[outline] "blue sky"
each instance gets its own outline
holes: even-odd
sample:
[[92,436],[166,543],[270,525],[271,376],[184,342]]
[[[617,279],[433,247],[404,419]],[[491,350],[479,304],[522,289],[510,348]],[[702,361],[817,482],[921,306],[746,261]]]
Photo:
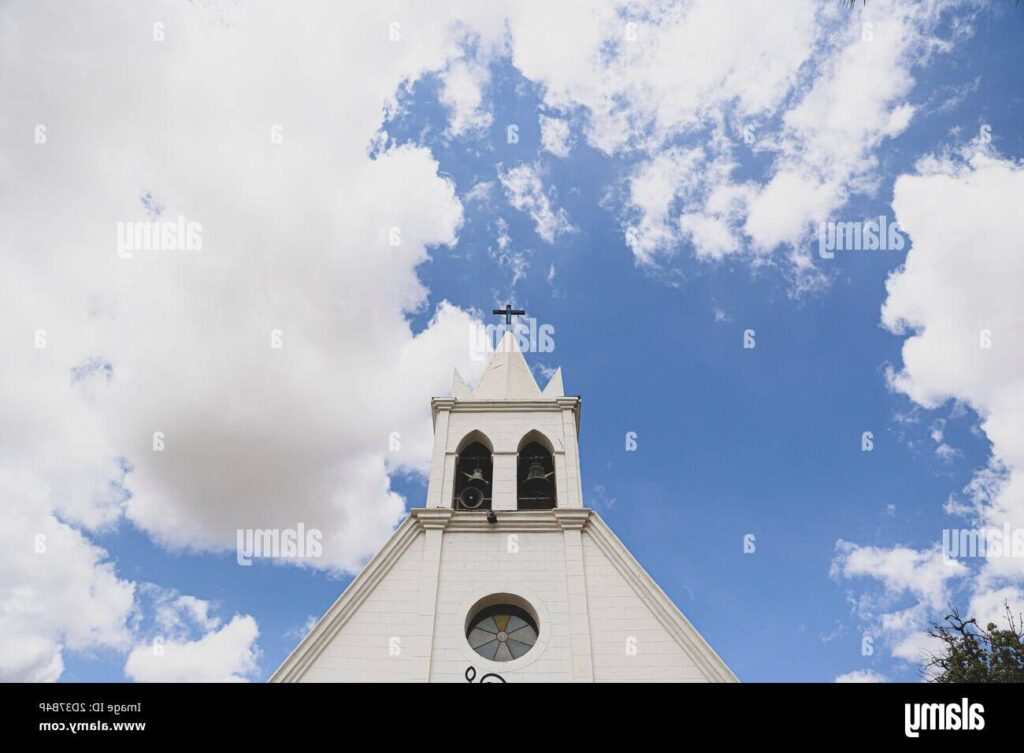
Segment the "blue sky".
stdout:
[[[843,180],[839,197],[778,244],[730,215],[738,249],[710,257],[697,238],[676,232],[647,259],[628,242],[627,229],[643,223],[644,209],[630,199],[631,180],[659,155],[730,140],[731,184],[764,188],[797,157],[771,140],[785,137],[786,115],[802,103],[851,20],[832,15],[820,20],[809,57],[772,105],[746,112],[738,99],[717,103],[690,128],[646,122],[636,101],[621,106],[635,118],[622,145],[602,142],[588,93],[573,101],[570,86],[555,97],[557,73],[538,75],[522,50],[487,46],[488,30],[455,36],[461,57],[484,80],[479,103],[469,96],[471,125],[459,133],[448,83],[457,73],[456,63],[426,64],[402,82],[372,134],[342,132],[372,163],[402,149],[426,150],[462,208],[457,232],[423,232],[425,256],[403,262],[419,281],[419,293],[402,292],[391,307],[412,339],[434,331],[444,302],[478,317],[509,300],[554,329],[555,351],[526,355],[542,385],[546,369],[562,367],[567,393],[583,396],[581,444],[585,505],[593,506],[742,681],[828,681],[858,672],[871,679],[917,681],[914,638],[947,600],[962,607],[990,603],[978,594],[1018,594],[1019,575],[982,585],[977,562],[935,586],[927,562],[946,527],[965,523],[944,509],[997,456],[1013,470],[1014,455],[994,448],[977,407],[994,416],[997,410],[966,388],[930,405],[891,385],[888,374],[902,371],[907,336],[882,326],[887,280],[916,249],[913,226],[905,250],[817,256],[813,222],[894,216],[894,186],[899,176],[930,176],[922,157],[956,164],[988,125],[987,155],[1013,174],[1024,153],[1024,103],[1019,58],[1024,12],[1008,3],[949,3],[921,33],[950,41],[950,49],[925,55],[918,46],[898,58],[892,71],[865,70],[864,77],[909,75],[911,83],[885,100],[885,114],[909,104],[914,114],[905,126],[867,143],[851,161],[867,169]],[[204,532],[209,518],[188,505],[172,507],[173,526],[142,499],[173,494],[152,480],[133,449],[110,441],[103,448],[141,468],[114,483],[129,501],[97,520],[53,502],[54,516],[104,551],[119,580],[136,584],[120,639],[74,641],[55,628],[63,664],[61,681],[126,680],[126,655],[168,629],[159,606],[185,593],[208,604],[210,619],[180,608],[172,640],[199,642],[242,614],[259,625],[251,660],[236,671],[247,680],[265,680],[297,643],[308,620],[323,613],[353,577],[351,572],[258,561],[240,568],[228,539],[206,532],[189,542],[190,510]],[[549,209],[570,224],[547,238],[536,215],[513,205],[508,175],[522,165],[538,178]],[[156,200],[170,216],[204,211],[185,183],[152,175],[138,193],[142,213]],[[391,488],[406,509],[421,506],[427,487],[414,462],[386,460]],[[310,201],[308,214],[274,208],[252,189],[233,218],[264,209],[267,226],[317,220],[318,201]],[[567,123],[572,147],[563,157],[542,145],[539,115]],[[99,337],[88,341],[115,384],[131,371]],[[426,387],[437,393],[433,371],[402,420],[429,424]],[[702,188],[672,197],[666,212],[674,217],[708,200]],[[326,185],[324,204],[340,206],[361,189]],[[458,365],[440,348],[425,355],[440,374]],[[358,335],[334,365],[361,364]],[[364,408],[386,427],[397,420],[380,401]],[[689,171],[697,184],[713,183],[711,160]],[[273,311],[279,299],[257,292],[253,310]],[[293,363],[315,370],[317,348],[311,345]],[[350,319],[324,307],[328,333]],[[343,434],[360,420],[343,412],[334,432]],[[242,473],[247,456],[240,450],[223,461]],[[921,557],[898,574],[900,551]],[[740,129],[755,122],[758,138],[745,144]],[[378,547],[385,515],[366,541]],[[874,449],[862,451],[862,432],[872,432]],[[871,656],[861,652],[865,634],[876,642]],[[626,451],[626,433],[636,432],[637,451]],[[316,395],[331,389],[334,376],[326,373]],[[703,59],[683,56],[678,65],[700,67]],[[203,356],[184,347],[178,364]],[[742,550],[746,534],[755,536],[756,552]],[[386,369],[387,352],[365,368]],[[757,347],[744,348],[746,330],[753,330]],[[217,225],[211,222],[209,245],[217,249]],[[381,273],[371,284],[386,288],[393,283]]]

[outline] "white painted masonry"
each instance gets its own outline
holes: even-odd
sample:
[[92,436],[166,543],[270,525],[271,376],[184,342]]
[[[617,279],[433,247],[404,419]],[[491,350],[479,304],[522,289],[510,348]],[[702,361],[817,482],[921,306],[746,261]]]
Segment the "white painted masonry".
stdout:
[[[595,512],[583,507],[578,445],[580,399],[564,395],[560,370],[542,392],[537,386],[513,337],[506,335],[477,388],[471,392],[456,372],[452,397],[432,400],[435,442],[428,482],[427,507],[414,510],[271,678],[271,682],[373,681],[466,682],[470,666],[477,679],[491,672],[510,682],[675,681],[737,681],[735,676],[648,575]],[[473,650],[466,639],[467,622],[480,602],[502,601],[502,593],[529,606],[538,624],[538,641],[523,657],[507,662],[488,661]],[[492,506],[498,521],[488,523],[486,513],[452,510],[455,458],[468,441],[482,441],[493,453]],[[516,473],[518,450],[531,440],[548,445],[554,457],[557,506],[555,510],[521,511],[516,510]]]

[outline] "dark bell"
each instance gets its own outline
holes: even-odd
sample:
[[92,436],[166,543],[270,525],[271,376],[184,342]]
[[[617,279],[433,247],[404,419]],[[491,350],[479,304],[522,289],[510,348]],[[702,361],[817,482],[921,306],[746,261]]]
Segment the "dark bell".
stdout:
[[466,487],[459,493],[459,501],[463,508],[468,509],[475,509],[481,505],[484,500],[484,496],[482,491],[473,487]]
[[538,480],[542,480],[546,481],[548,478],[548,474],[546,474],[542,465],[539,461],[535,460],[529,465],[526,481]]

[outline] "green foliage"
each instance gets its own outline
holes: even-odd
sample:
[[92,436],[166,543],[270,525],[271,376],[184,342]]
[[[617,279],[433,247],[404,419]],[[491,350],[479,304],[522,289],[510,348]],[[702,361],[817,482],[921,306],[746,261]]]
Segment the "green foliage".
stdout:
[[962,682],[971,683],[1024,683],[1024,620],[1019,616],[1015,621],[1008,604],[1004,603],[1007,626],[1001,629],[991,622],[982,630],[974,618],[963,620],[955,608],[945,619],[946,625],[934,624],[928,634],[942,642],[942,652],[930,655],[923,671],[930,681],[944,683]]

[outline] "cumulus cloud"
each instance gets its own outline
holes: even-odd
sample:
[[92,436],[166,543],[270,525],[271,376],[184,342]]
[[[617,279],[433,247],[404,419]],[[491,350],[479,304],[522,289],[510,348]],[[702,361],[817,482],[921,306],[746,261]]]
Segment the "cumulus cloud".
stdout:
[[977,619],[979,626],[984,627],[990,623],[995,624],[1002,628],[1006,629],[1006,612],[1008,608],[1019,628],[1021,621],[1021,616],[1024,612],[1024,589],[1019,586],[1004,586],[997,588],[988,588],[980,589],[973,596],[968,607],[967,613]]
[[933,616],[949,602],[953,582],[968,575],[968,568],[960,562],[947,559],[939,546],[921,551],[909,547],[899,546],[889,548],[861,545],[841,540],[836,543],[836,554],[829,574],[838,581],[861,580],[866,579],[876,581],[879,588],[866,588],[855,600],[858,617],[889,645],[894,656],[912,662],[918,662],[927,654],[932,640],[924,632]]
[[629,180],[629,205],[637,212],[637,220],[626,227],[625,239],[639,262],[649,262],[656,254],[670,251],[676,241],[676,230],[673,219],[673,210],[677,208],[677,200],[681,195],[691,192],[699,181],[698,169],[706,156],[701,148],[685,149],[672,148],[637,167]]
[[[889,371],[889,385],[923,409],[934,409],[951,400],[973,409],[981,419],[980,428],[991,443],[991,458],[960,494],[945,501],[944,509],[973,527],[1016,530],[1024,527],[1024,387],[1024,348],[1015,334],[1024,327],[1024,313],[1018,303],[1024,296],[1024,262],[1019,251],[1022,228],[1014,200],[1024,192],[1024,170],[1020,165],[969,145],[961,151],[923,159],[915,172],[897,179],[893,205],[898,222],[913,242],[904,264],[888,278],[881,318],[885,327],[904,338],[901,368]],[[969,574],[964,563],[942,564],[939,550],[861,547],[845,542],[832,569],[847,577],[862,575],[877,579],[888,594],[909,593],[916,599],[916,608],[886,615],[883,624],[904,637],[894,653],[906,659],[919,659],[925,642],[919,630],[945,606],[947,580]],[[968,614],[1003,625],[1003,604],[1008,601],[1018,612],[1022,601],[1020,583],[1024,570],[1019,558],[992,556],[970,571]],[[940,456],[956,452],[944,442],[943,421],[933,425],[931,435]]]
[[136,646],[129,655],[124,668],[126,676],[135,682],[245,682],[258,672],[258,653],[256,642],[259,632],[255,620],[249,616],[237,616],[220,629],[211,631],[196,640],[188,641],[171,640]]
[[879,580],[885,589],[886,596],[897,597],[908,595],[931,608],[941,608],[948,596],[948,580],[966,574],[966,567],[960,563],[947,561],[938,547],[930,550],[920,551],[907,547],[884,548],[858,545],[840,540],[836,546],[836,555],[831,572],[832,576],[848,579],[862,577],[870,577]]
[[534,222],[537,234],[548,243],[553,243],[558,236],[575,231],[567,213],[563,208],[557,208],[545,188],[538,167],[534,165],[523,164],[498,173],[509,204],[517,210],[527,212]]
[[130,627],[135,588],[133,584],[119,577],[105,550],[93,544],[74,527],[62,521],[50,511],[45,489],[33,474],[0,467],[0,486],[4,523],[0,528],[0,623],[0,681],[56,681],[64,668],[63,651],[101,648],[126,649],[131,638]]
[[207,601],[191,595],[183,595],[172,589],[164,589],[154,584],[142,584],[141,589],[151,596],[153,603],[154,623],[163,635],[186,635],[190,629],[197,628],[204,631],[216,630],[221,624],[220,618],[211,613],[212,605]]
[[[893,205],[899,222],[914,243],[903,266],[889,277],[881,322],[893,333],[906,336],[902,350],[902,367],[890,373],[890,385],[924,408],[934,408],[952,399],[971,407],[981,419],[980,428],[991,443],[992,454],[987,468],[981,469],[964,494],[981,526],[1024,528],[1024,381],[1024,348],[1016,335],[1024,326],[1024,313],[1018,303],[1024,293],[1024,260],[1019,252],[1021,228],[1014,200],[1024,189],[1024,169],[1018,164],[969,147],[965,154],[923,159],[916,174],[903,176],[896,183]],[[1024,565],[1016,557],[989,558],[981,575],[983,583],[995,587],[1002,579],[1024,576]]]
[[489,68],[475,61],[457,60],[450,65],[442,79],[443,84],[440,93],[440,101],[450,109],[448,132],[450,136],[460,136],[469,132],[483,131],[493,123],[493,117],[487,106],[485,99],[485,89],[490,79]]
[[[447,391],[453,363],[471,379],[481,365],[470,358],[469,314],[441,303],[425,330],[414,335],[405,316],[422,310],[428,295],[415,273],[430,247],[454,244],[463,214],[453,186],[426,148],[384,147],[375,136],[401,85],[458,58],[449,20],[412,5],[401,14],[407,31],[400,43],[388,43],[388,23],[373,9],[322,4],[316,15],[331,34],[311,35],[290,9],[270,2],[223,7],[167,2],[155,7],[127,5],[97,25],[88,9],[41,3],[7,8],[1,50],[2,143],[23,145],[3,152],[0,174],[5,273],[0,279],[3,308],[0,425],[17,428],[0,435],[0,490],[7,523],[1,575],[4,678],[56,679],[64,650],[128,646],[133,590],[87,537],[127,519],[168,548],[221,551],[234,548],[238,528],[320,528],[324,555],[303,564],[335,571],[354,570],[380,546],[402,514],[406,502],[390,489],[389,471],[425,468],[430,448],[429,396]],[[245,676],[257,626],[245,616],[176,648],[187,661],[224,647],[234,657],[209,677]],[[197,226],[202,247],[118,248],[118,223],[160,221],[175,229],[179,219]],[[139,679],[174,676],[151,662],[135,650],[125,670]],[[33,551],[39,534],[50,543],[45,555]]]
[[[799,249],[813,226],[840,208],[853,193],[873,193],[877,183],[877,150],[884,141],[904,131],[912,118],[913,67],[947,46],[935,38],[943,12],[956,0],[882,0],[854,9],[804,0],[737,4],[700,0],[642,8],[624,3],[560,3],[541,14],[529,3],[508,14],[513,60],[526,77],[543,84],[544,104],[554,109],[580,111],[588,144],[611,155],[640,155],[645,161],[633,176],[623,208],[626,241],[640,264],[671,258],[686,241],[698,258],[716,260],[743,250],[759,255],[784,247],[797,286],[815,286],[808,257]],[[737,180],[738,155],[754,152],[770,160],[764,175]],[[690,144],[708,145],[701,163],[682,171],[670,156]],[[634,189],[637,181],[660,185],[654,196]],[[680,51],[702,65],[678,65]],[[563,54],[567,43],[574,54]]]
[[[914,112],[907,99],[945,1],[888,0],[870,3],[876,41],[864,41],[859,18],[811,0],[732,4],[698,0],[637,13],[625,3],[524,3],[503,11],[471,2],[438,9],[409,4],[389,20],[370,7],[317,6],[318,36],[279,3],[127,5],[98,26],[84,8],[39,2],[7,9],[0,52],[3,144],[25,144],[2,152],[3,300],[0,425],[18,430],[0,434],[0,496],[13,512],[3,569],[4,676],[43,679],[59,677],[64,649],[128,645],[133,590],[87,537],[127,520],[170,549],[230,551],[238,528],[318,528],[324,532],[324,557],[302,563],[335,571],[357,569],[388,535],[406,504],[390,487],[388,472],[425,468],[431,442],[427,398],[447,390],[452,364],[472,381],[482,365],[471,358],[470,314],[441,303],[424,331],[413,334],[406,318],[429,300],[416,272],[431,248],[454,245],[463,219],[455,188],[426,148],[392,145],[377,132],[401,88],[429,72],[438,72],[451,137],[490,125],[487,61],[501,49],[541,91],[548,112],[582,113],[581,139],[610,155],[639,154],[643,163],[629,178],[622,226],[636,259],[652,263],[688,240],[702,259],[797,244],[809,223],[840,205],[851,192],[872,191],[875,149],[906,126]],[[980,412],[1007,472],[985,508],[990,521],[1019,517],[1020,457],[1007,352],[1014,320],[1003,310],[989,312],[995,346],[984,374],[957,367],[938,380],[924,375],[934,364],[915,340],[946,329],[932,321],[916,324],[894,385],[925,405],[959,393]],[[522,164],[500,173],[506,197],[548,243],[575,229],[534,165]],[[178,218],[198,225],[201,248],[118,251],[117,223],[156,221],[177,225]],[[257,626],[243,615],[175,646],[192,657],[220,639],[236,647],[218,676],[245,677]],[[890,286],[891,326],[940,316],[898,279]],[[767,151],[772,167],[761,179],[736,179],[738,149]],[[542,144],[554,155],[569,148],[562,124],[542,124]],[[39,533],[60,541],[60,554],[41,566],[33,547]],[[136,648],[127,664],[138,678],[161,673]],[[690,164],[678,143],[690,137],[707,144]],[[679,50],[709,65],[678,66]],[[792,265],[806,271],[807,259],[793,252]],[[923,288],[946,283],[925,273]]]

